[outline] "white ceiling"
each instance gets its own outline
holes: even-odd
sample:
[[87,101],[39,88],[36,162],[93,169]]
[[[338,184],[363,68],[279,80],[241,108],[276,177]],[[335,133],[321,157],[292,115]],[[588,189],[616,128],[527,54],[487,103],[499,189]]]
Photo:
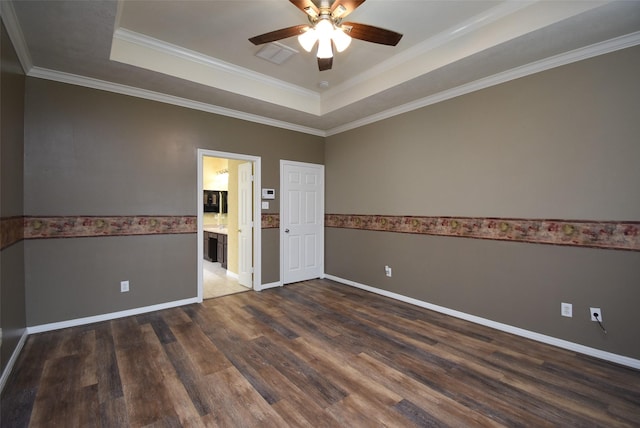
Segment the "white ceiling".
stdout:
[[[306,23],[306,15],[286,0],[187,1],[183,0],[65,1],[2,0],[2,17],[28,75],[144,97],[318,135],[330,135],[468,92],[539,71],[640,43],[640,0],[608,1],[557,0],[525,1],[445,0],[441,1],[367,0],[346,19],[381,27],[405,34],[396,48],[354,40],[346,51],[335,55],[332,70],[319,72],[314,54],[301,50],[295,37],[279,42],[299,52],[279,66],[254,56],[261,48],[250,43],[247,38],[277,29]],[[327,82],[329,88],[320,88],[320,82]]]

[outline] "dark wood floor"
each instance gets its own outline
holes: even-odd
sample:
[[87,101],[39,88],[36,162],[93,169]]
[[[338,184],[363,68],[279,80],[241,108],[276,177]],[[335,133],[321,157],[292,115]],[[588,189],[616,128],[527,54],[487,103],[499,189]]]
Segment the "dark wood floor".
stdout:
[[640,372],[517,337],[328,281],[316,280],[256,293],[250,292],[210,300],[206,303],[30,336],[2,395],[2,427],[91,427],[190,426],[263,427],[488,426],[640,426]]

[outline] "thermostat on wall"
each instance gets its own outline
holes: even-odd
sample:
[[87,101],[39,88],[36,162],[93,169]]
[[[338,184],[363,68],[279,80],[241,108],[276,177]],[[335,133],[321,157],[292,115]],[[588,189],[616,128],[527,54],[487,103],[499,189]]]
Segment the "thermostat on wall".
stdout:
[[262,188],[262,199],[275,199],[275,189]]

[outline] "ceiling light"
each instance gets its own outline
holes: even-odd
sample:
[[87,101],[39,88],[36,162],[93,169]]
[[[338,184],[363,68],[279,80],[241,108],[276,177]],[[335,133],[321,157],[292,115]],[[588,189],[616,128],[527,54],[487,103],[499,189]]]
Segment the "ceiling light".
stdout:
[[298,36],[298,40],[303,49],[310,53],[317,40],[318,44],[317,58],[333,58],[333,52],[332,41],[339,53],[343,51],[351,44],[351,37],[341,29],[335,27],[332,21],[328,18],[322,18],[315,24],[314,28],[310,28]]
[[331,38],[319,38],[318,41],[318,46],[317,57],[320,58],[332,58],[333,56],[331,41]]
[[310,52],[318,38],[316,30],[310,27],[307,31],[298,36],[298,40],[301,46],[308,52]]
[[332,34],[332,39],[335,45],[338,52],[342,52],[350,45],[351,41],[351,37],[342,30],[336,27]]
[[318,45],[317,58],[333,58],[333,51],[331,42],[334,29],[333,25],[329,19],[322,19],[316,24],[315,29],[318,40]]
[[334,30],[333,25],[329,19],[320,19],[316,25],[315,29],[318,35],[318,39],[330,39]]

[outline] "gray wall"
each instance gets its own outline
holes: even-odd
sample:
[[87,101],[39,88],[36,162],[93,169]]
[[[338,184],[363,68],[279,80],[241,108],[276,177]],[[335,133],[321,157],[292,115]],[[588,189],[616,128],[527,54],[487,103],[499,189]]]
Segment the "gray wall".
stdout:
[[[324,164],[324,142],[322,138],[146,100],[38,79],[27,78],[25,127],[25,214],[30,216],[77,215],[196,215],[198,148],[261,156],[263,187],[279,188],[279,159],[286,159]],[[196,296],[197,252],[196,234],[178,235],[32,240],[25,242],[28,326],[57,322]],[[272,252],[278,251],[278,236],[265,229],[263,233],[263,283],[279,281],[279,265],[273,262]],[[119,293],[119,281],[131,280],[131,292]]]
[[[7,217],[21,217],[23,213],[23,201],[24,93],[25,77],[3,23],[1,27],[0,118],[1,129],[0,144],[0,215],[4,221]],[[0,353],[0,373],[4,370],[8,361],[15,349],[20,338],[24,332],[26,324],[25,305],[24,252],[23,242],[18,242],[0,251],[0,325],[3,337]]]
[[[639,169],[640,47],[635,47],[529,76],[327,138],[325,156],[327,213],[580,219],[593,220],[640,220]],[[485,318],[630,357],[640,358],[637,327],[640,323],[640,312],[633,305],[640,300],[640,253],[446,237],[424,236],[328,228],[326,236],[326,273]],[[589,306],[601,307],[609,333],[606,337],[589,318]],[[573,303],[574,318],[560,317],[560,302]],[[393,268],[393,278],[384,277],[385,263]]]

